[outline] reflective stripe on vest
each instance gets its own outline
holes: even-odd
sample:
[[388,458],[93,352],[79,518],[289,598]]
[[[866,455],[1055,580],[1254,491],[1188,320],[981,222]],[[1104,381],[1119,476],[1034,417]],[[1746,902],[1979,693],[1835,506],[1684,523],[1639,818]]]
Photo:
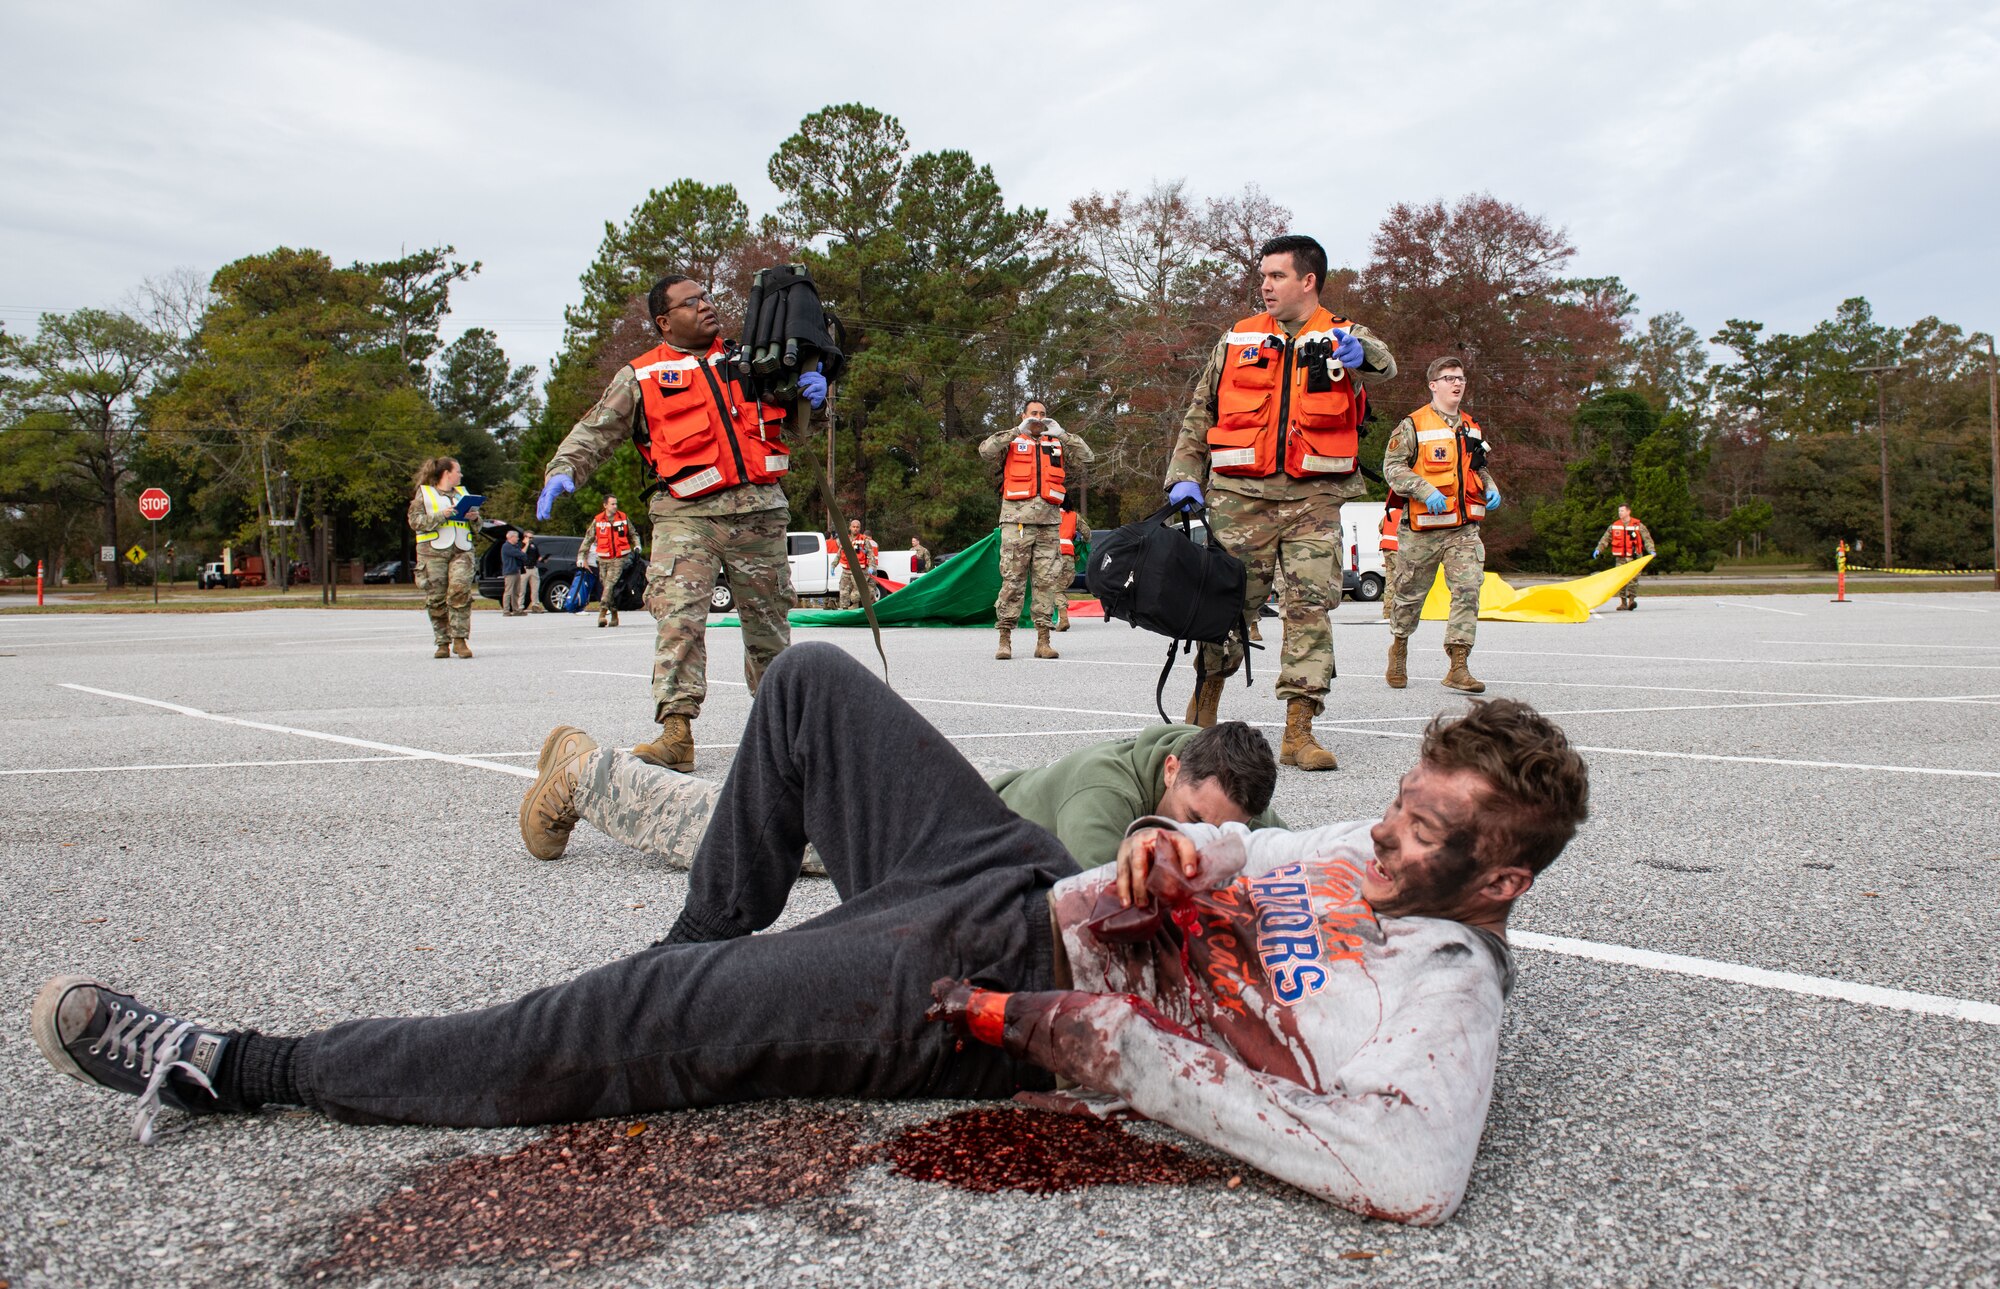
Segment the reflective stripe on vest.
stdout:
[[[471,527],[462,520],[454,518],[442,523],[428,543],[435,549],[471,549]],[[449,495],[431,485],[421,485],[428,513],[433,515],[454,510],[457,496],[462,494],[462,488]]]
[[1009,442],[1003,461],[1002,501],[1041,500],[1060,507],[1066,493],[1066,475],[1061,438],[1044,434],[1032,439],[1018,435]]
[[1477,424],[1461,413],[1460,426],[1455,429],[1433,405],[1427,404],[1410,415],[1416,438],[1414,473],[1446,497],[1449,506],[1442,514],[1431,514],[1426,506],[1412,502],[1407,509],[1407,520],[1414,531],[1430,531],[1452,528],[1484,519],[1484,487],[1466,459],[1461,440],[1480,436]]
[[1386,509],[1380,528],[1380,535],[1378,549],[1383,552],[1393,552],[1399,549],[1398,525],[1402,514],[1401,509]]
[[1614,520],[1610,526],[1610,544],[1614,557],[1635,557],[1643,551],[1642,523],[1635,519],[1625,520]]
[[1065,557],[1075,557],[1075,535],[1078,524],[1078,517],[1076,511],[1064,511],[1059,522],[1059,544],[1061,552]]
[[789,455],[782,440],[784,408],[749,400],[733,377],[728,348],[718,338],[702,356],[691,355],[663,343],[628,364],[639,384],[641,401],[633,436],[641,457],[674,499],[689,500],[739,485],[777,482],[789,469]]
[[1335,355],[1327,358],[1322,369],[1328,389],[1313,389],[1312,362],[1297,359],[1298,350],[1319,341],[1336,346],[1333,330],[1352,325],[1317,307],[1290,340],[1269,312],[1238,321],[1224,336],[1225,351],[1216,393],[1216,422],[1206,434],[1212,475],[1262,479],[1282,472],[1298,479],[1351,475],[1356,469],[1360,425],[1365,412],[1367,397]]

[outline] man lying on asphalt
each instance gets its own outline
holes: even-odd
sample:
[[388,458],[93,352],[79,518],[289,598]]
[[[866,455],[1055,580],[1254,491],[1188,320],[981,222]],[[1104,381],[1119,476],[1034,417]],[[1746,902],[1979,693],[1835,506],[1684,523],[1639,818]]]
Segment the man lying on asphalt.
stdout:
[[[1081,867],[1111,864],[1130,825],[1140,816],[1157,815],[1177,822],[1246,823],[1253,828],[1284,826],[1269,806],[1277,775],[1276,759],[1265,737],[1243,722],[1224,722],[1206,729],[1188,725],[1152,726],[1135,736],[1089,746],[1044,767],[999,773],[989,781],[1009,809],[1052,832]],[[602,747],[576,727],[559,726],[546,737],[538,761],[538,778],[524,796],[519,819],[524,843],[535,859],[554,860],[563,854],[575,823],[586,820],[612,838],[682,868],[691,867],[722,785],[656,766],[615,748]],[[872,692],[843,694],[838,719],[865,727],[872,719]],[[868,790],[890,801],[901,800],[903,785],[877,783]],[[823,876],[826,869],[809,850],[804,871]]]
[[[1587,771],[1560,731],[1525,704],[1499,699],[1433,722],[1384,819],[1293,832],[1144,820],[1124,842],[1116,867],[1082,873],[1049,832],[1011,812],[941,734],[884,686],[865,725],[833,719],[840,692],[880,684],[839,648],[811,643],[784,651],[766,673],[696,862],[731,879],[697,882],[668,941],[510,1003],[445,1017],[355,1020],[294,1039],[196,1025],[79,975],[51,979],[33,1003],[32,1032],[50,1062],[76,1078],[136,1095],[142,1141],[160,1107],[244,1114],[267,1104],[303,1105],[343,1122],[489,1126],[557,1122],[796,1096],[992,1098],[1053,1091],[1061,1080],[1171,1126],[1327,1200],[1366,1214],[1421,1224],[1444,1221],[1460,1203],[1488,1108],[1510,962],[1502,937],[1510,908],[1565,845],[1587,812]],[[808,837],[817,845],[843,903],[799,927],[759,936],[782,912]],[[865,786],[902,784],[894,804]]]

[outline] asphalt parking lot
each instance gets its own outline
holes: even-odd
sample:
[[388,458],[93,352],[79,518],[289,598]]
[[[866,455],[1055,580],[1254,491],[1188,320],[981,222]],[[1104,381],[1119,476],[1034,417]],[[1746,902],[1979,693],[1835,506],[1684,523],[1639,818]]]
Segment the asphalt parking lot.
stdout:
[[[16,1000],[0,1039],[0,1274],[11,1287],[141,1280],[153,1283],[611,1284],[2000,1284],[2000,593],[1658,599],[1572,627],[1483,623],[1472,664],[1491,688],[1554,713],[1593,765],[1593,820],[1516,914],[1519,967],[1485,1139],[1465,1206],[1434,1231],[1360,1220],[1150,1127],[1112,1150],[1179,1145],[1152,1174],[1048,1193],[917,1180],[875,1146],[964,1107],[794,1103],[615,1124],[580,1134],[341,1127],[289,1110],[234,1121],[165,1115],[155,1145],[132,1142],[128,1101],[57,1075],[35,1051],[25,1015],[48,975],[83,970],[183,1013],[289,1034],[359,1015],[461,1010],[510,998],[639,948],[665,932],[680,904],[680,876],[584,827],[561,862],[538,864],[522,851],[514,814],[543,733],[561,721],[628,745],[649,730],[650,622],[598,631],[589,616],[475,617],[473,662],[435,661],[421,614],[299,610],[199,616],[0,617],[1,797],[0,994]],[[993,662],[989,631],[888,631],[894,685],[976,760],[1027,765],[1149,723],[1159,646],[1124,626],[1078,619],[1057,662]],[[1348,604],[1334,616],[1339,676],[1321,735],[1343,762],[1335,775],[1282,771],[1276,806],[1295,825],[1375,815],[1390,796],[1425,719],[1457,701],[1442,688],[1441,623],[1413,642],[1409,690],[1380,681],[1387,632],[1373,606]],[[720,778],[748,708],[736,631],[713,629],[698,773]],[[481,1240],[475,1210],[517,1192],[550,1196],[531,1241]],[[1256,691],[1229,689],[1224,715],[1281,726],[1266,664]],[[796,891],[788,922],[826,908],[831,891],[809,880]],[[866,632],[799,632],[873,659]],[[700,1170],[740,1170],[741,1185],[702,1190],[686,1179]],[[1168,693],[1176,711],[1192,680],[1183,669]]]

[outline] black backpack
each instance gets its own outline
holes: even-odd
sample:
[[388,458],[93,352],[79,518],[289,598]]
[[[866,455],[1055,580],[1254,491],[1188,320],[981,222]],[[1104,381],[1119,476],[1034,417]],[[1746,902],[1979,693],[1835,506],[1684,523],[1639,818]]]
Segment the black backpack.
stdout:
[[[1261,648],[1248,640],[1244,604],[1247,577],[1243,563],[1222,549],[1209,531],[1205,544],[1194,541],[1188,512],[1182,511],[1179,529],[1167,522],[1175,509],[1171,504],[1134,523],[1122,526],[1094,541],[1085,577],[1089,592],[1100,601],[1107,619],[1117,619],[1171,638],[1156,690],[1156,707],[1167,722],[1162,697],[1177,649],[1188,653],[1196,643],[1224,645],[1233,637],[1243,641],[1246,684],[1250,683],[1249,649]],[[1197,687],[1205,676],[1196,653]]]

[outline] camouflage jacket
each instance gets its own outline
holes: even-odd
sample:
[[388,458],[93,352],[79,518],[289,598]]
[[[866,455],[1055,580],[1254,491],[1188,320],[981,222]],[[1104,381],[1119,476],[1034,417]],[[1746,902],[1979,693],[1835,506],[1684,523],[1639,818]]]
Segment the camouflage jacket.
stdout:
[[[1407,415],[1397,426],[1390,438],[1383,459],[1384,482],[1389,489],[1401,496],[1420,503],[1429,497],[1436,490],[1415,472],[1416,438],[1412,418]],[[1495,487],[1491,470],[1481,470],[1476,472],[1487,489]],[[1462,418],[1457,413],[1441,414],[1454,430],[1460,426]]]
[[[1227,338],[1220,338],[1196,386],[1166,473],[1165,487],[1191,480],[1207,490],[1220,489],[1246,496],[1281,500],[1321,496],[1343,501],[1364,494],[1367,481],[1359,471],[1347,476],[1297,479],[1281,471],[1262,479],[1210,475],[1207,434],[1217,421],[1217,388],[1228,353]],[[1353,374],[1365,388],[1394,378],[1398,368],[1389,347],[1366,327],[1351,323],[1346,330],[1363,345],[1364,362]]]
[[[1060,523],[1061,508],[1039,498],[1023,500],[1002,500],[998,522],[1034,525],[1056,525]],[[1070,463],[1089,464],[1096,459],[1093,451],[1078,435],[1063,428],[1060,423],[1052,419],[1047,422],[1046,431],[1062,439],[1067,475]],[[1008,445],[1025,425],[1025,421],[1015,426],[996,431],[987,437],[979,446],[979,455],[988,462],[1002,462]]]
[[[579,483],[587,481],[622,444],[633,439],[636,421],[643,415],[638,380],[629,365],[620,369],[596,404],[572,428],[545,469],[545,480],[564,473]],[[655,519],[677,516],[710,517],[788,508],[782,484],[744,484],[687,501],[676,500],[660,489],[652,494],[648,509]]]

